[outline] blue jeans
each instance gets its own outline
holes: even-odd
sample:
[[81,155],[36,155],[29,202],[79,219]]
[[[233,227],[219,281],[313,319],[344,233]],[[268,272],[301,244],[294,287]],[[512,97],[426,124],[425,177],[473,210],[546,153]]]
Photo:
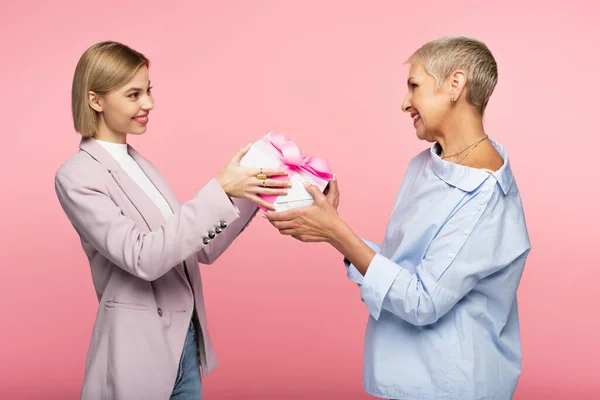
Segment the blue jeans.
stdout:
[[174,389],[169,400],[201,400],[202,396],[202,387],[197,352],[197,336],[193,323],[191,323],[187,333],[176,379]]

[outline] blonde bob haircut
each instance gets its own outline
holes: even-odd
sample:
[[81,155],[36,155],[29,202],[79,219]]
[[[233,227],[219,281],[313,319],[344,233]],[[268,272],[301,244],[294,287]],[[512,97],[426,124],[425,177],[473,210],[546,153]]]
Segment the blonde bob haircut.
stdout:
[[140,68],[144,66],[149,66],[149,60],[142,54],[120,43],[109,41],[105,41],[93,45],[85,51],[79,60],[75,70],[72,86],[72,112],[75,130],[85,137],[94,137],[97,133],[99,114],[88,104],[88,95],[90,91],[94,92],[100,95],[105,94],[122,86],[131,80]]
[[477,39],[463,36],[447,36],[427,43],[414,52],[406,63],[423,65],[429,74],[435,78],[439,89],[449,75],[457,70],[465,70],[466,76],[467,102],[476,107],[482,116],[498,81],[498,75],[497,64],[491,52],[485,44]]

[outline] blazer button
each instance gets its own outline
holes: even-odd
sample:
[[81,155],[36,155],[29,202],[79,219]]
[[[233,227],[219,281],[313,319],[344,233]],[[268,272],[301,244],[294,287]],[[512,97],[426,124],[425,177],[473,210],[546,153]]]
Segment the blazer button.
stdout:
[[203,242],[205,245],[208,245],[210,241],[208,237],[204,237]]
[[223,229],[227,227],[227,223],[224,221],[220,221],[220,227],[223,228]]
[[215,230],[216,234],[220,234],[222,231],[222,229],[218,226],[214,228],[216,229]]
[[208,237],[211,239],[213,239],[215,236],[215,232],[213,231],[209,231],[208,233]]
[[157,310],[158,315],[159,315],[161,318],[163,313],[161,308],[159,307]]

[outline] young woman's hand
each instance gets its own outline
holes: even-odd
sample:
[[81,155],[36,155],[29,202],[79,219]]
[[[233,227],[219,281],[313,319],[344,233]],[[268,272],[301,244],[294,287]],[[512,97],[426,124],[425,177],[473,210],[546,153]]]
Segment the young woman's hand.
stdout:
[[291,187],[291,183],[287,180],[275,179],[271,177],[281,177],[287,175],[287,170],[246,168],[241,166],[240,162],[243,157],[249,150],[251,145],[249,144],[238,151],[223,169],[221,170],[216,179],[229,197],[244,198],[252,201],[265,207],[270,210],[275,210],[273,206],[259,197],[258,194],[277,195],[287,194],[287,190],[283,188]]

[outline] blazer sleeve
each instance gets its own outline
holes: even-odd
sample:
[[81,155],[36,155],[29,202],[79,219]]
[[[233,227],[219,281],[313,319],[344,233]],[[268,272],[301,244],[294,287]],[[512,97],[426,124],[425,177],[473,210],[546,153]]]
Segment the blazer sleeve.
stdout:
[[203,242],[206,233],[222,221],[231,226],[240,217],[240,213],[214,178],[208,182],[190,201],[183,203],[179,212],[173,215],[157,230],[148,232],[141,231],[131,219],[125,216],[111,198],[104,181],[98,176],[89,175],[89,165],[80,160],[62,165],[55,177],[55,188],[60,204],[70,221],[81,237],[87,241],[100,253],[114,264],[134,275],[148,281],[154,281],[193,254],[201,251],[206,246]]
[[[204,247],[197,253],[198,261],[203,264],[212,264],[231,244],[248,225],[258,211],[258,207],[250,200],[234,198],[230,200],[239,213],[239,218],[237,219],[213,239],[208,245]],[[215,233],[216,226],[211,229]]]

